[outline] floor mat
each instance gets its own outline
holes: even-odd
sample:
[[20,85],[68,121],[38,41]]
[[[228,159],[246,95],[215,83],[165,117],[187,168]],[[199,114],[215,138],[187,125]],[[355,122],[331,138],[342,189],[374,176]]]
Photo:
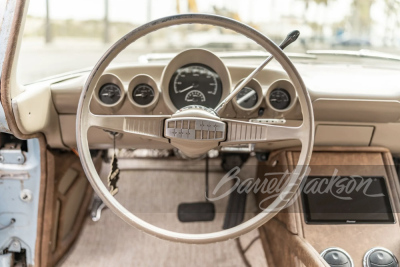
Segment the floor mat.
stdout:
[[[107,209],[103,213],[100,221],[94,223],[88,218],[85,223],[83,230],[75,245],[59,265],[63,267],[74,266],[98,267],[107,266],[233,266],[245,266],[236,246],[235,240],[205,245],[192,245],[175,243],[158,239],[131,227]],[[216,219],[212,222],[184,223],[179,222],[176,212],[180,202],[194,202],[204,200],[204,161],[187,161],[171,159],[153,160],[137,159],[139,160],[120,160],[121,176],[119,183],[120,190],[116,198],[129,210],[139,217],[160,227],[170,230],[187,233],[202,233],[221,230],[228,197],[215,201],[216,211]],[[260,240],[257,240],[245,254],[252,266],[267,266]],[[210,191],[213,191],[218,183],[225,174],[219,167],[219,159],[210,160]],[[247,203],[245,219],[251,218],[256,210],[254,196],[250,194]],[[256,229],[240,238],[242,246],[246,247],[259,234]],[[242,168],[242,176],[254,177],[256,161],[252,160],[247,164],[248,168]],[[221,195],[230,188],[230,184],[223,184],[215,195],[210,194],[211,197]],[[108,166],[104,166],[101,175],[104,179],[108,173]]]

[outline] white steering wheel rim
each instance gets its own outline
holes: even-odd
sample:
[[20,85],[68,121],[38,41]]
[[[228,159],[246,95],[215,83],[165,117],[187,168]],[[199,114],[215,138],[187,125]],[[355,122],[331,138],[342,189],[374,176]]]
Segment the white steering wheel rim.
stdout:
[[[77,145],[82,165],[90,183],[97,194],[113,212],[130,225],[156,237],[172,241],[197,244],[217,242],[235,238],[259,227],[275,216],[295,196],[303,178],[307,173],[313,147],[314,135],[314,120],[311,99],[300,75],[290,60],[274,42],[256,30],[240,22],[220,16],[205,14],[184,14],[161,18],[148,23],[131,31],[110,47],[97,63],[91,72],[83,89],[78,106],[76,123],[77,131]],[[110,193],[100,178],[91,159],[87,137],[89,108],[95,87],[100,77],[112,60],[126,47],[143,36],[157,30],[171,26],[185,24],[193,24],[195,23],[224,27],[237,32],[253,40],[273,55],[287,73],[297,91],[303,117],[302,133],[299,139],[302,144],[299,160],[296,167],[290,176],[289,181],[279,196],[271,203],[269,207],[261,211],[258,215],[235,227],[217,232],[198,234],[179,233],[163,229],[146,222],[133,214],[120,204]]]

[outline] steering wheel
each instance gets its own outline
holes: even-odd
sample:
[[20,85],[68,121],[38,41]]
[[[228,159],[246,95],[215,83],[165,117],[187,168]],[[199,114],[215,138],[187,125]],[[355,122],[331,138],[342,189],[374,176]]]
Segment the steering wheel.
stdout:
[[[84,170],[93,188],[98,195],[113,212],[130,225],[156,237],[172,241],[191,243],[211,243],[235,238],[261,226],[275,216],[280,210],[284,208],[295,195],[307,171],[313,148],[314,132],[314,121],[312,105],[308,92],[298,72],[290,60],[274,42],[256,30],[240,22],[220,16],[205,14],[186,14],[166,17],[152,21],[131,31],[115,43],[100,59],[91,72],[83,89],[78,106],[76,122],[77,132],[76,140],[81,162]],[[213,110],[199,106],[191,106],[178,110],[175,114],[166,116],[156,115],[96,115],[90,112],[90,103],[96,86],[102,74],[113,59],[124,49],[129,45],[147,34],[170,26],[194,23],[218,26],[232,30],[253,40],[265,49],[279,62],[290,78],[297,92],[303,118],[302,124],[297,127],[282,126],[249,122],[245,121],[220,118]],[[301,141],[302,146],[298,162],[285,187],[271,204],[254,217],[239,225],[229,229],[210,233],[194,234],[181,233],[162,229],[144,221],[130,212],[115,199],[104,184],[97,173],[90,154],[88,140],[88,129],[94,127],[126,134],[132,134],[136,136],[161,142],[168,142],[188,155],[194,156],[206,152],[210,149],[237,144],[251,144],[279,140],[296,139]],[[178,120],[190,126],[186,134],[176,134],[176,126]],[[208,134],[203,136],[198,135],[203,127],[208,127]]]

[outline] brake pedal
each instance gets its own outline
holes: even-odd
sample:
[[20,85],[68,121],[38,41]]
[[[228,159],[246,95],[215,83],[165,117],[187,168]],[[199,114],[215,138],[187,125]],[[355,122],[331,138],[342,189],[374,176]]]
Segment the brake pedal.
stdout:
[[179,221],[184,222],[196,222],[213,221],[215,217],[215,207],[214,203],[208,201],[209,181],[208,172],[209,174],[209,166],[208,155],[205,160],[206,161],[205,172],[205,184],[206,202],[184,203],[179,204],[178,209],[178,217]]
[[213,221],[215,217],[215,208],[214,203],[210,202],[199,202],[195,203],[181,203],[178,207],[178,217],[179,221],[184,222],[196,222]]

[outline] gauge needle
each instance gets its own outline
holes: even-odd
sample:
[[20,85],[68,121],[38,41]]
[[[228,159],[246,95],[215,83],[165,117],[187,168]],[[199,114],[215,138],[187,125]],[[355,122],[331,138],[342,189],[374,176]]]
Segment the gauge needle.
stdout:
[[105,96],[114,97],[115,93],[103,93],[102,96]]
[[[216,114],[219,114],[223,109],[225,105],[229,102],[248,84],[273,58],[271,54],[265,61],[264,61],[240,83],[237,87],[233,89],[229,95],[222,101],[218,104],[218,105],[214,110]],[[296,30],[289,33],[279,46],[282,50],[297,39],[300,33],[300,32]]]
[[240,104],[246,101],[254,95],[256,94],[256,91],[252,90],[254,91],[252,91],[248,93],[238,100],[237,101],[238,104]]
[[192,85],[186,88],[179,91],[177,92],[180,93],[181,93],[191,89],[195,86],[194,85],[193,83]]

